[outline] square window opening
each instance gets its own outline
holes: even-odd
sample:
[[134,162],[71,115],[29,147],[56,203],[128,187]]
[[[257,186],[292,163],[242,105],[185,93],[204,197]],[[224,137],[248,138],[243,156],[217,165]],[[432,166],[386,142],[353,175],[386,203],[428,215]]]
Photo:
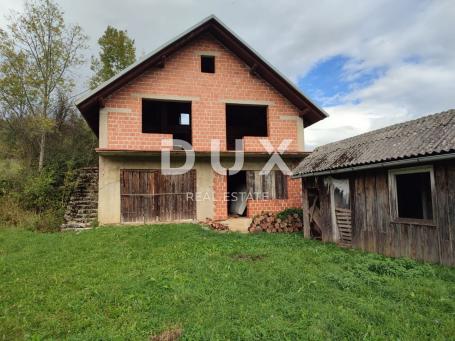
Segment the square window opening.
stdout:
[[[177,139],[185,141],[191,144],[192,140],[191,115],[191,102],[153,100],[143,99],[142,104],[142,133],[152,133],[173,134],[173,139]],[[180,147],[178,146],[174,146],[174,148]]]
[[246,136],[268,137],[267,116],[267,106],[259,105],[249,105],[227,104],[226,107],[226,134],[227,150],[236,150],[235,141],[237,139],[242,139]]
[[213,56],[201,56],[201,72],[206,73],[215,73],[215,57]]
[[396,192],[396,199],[398,218],[432,220],[433,217],[431,186],[431,174],[428,170],[427,172],[422,172],[399,174],[395,174]]

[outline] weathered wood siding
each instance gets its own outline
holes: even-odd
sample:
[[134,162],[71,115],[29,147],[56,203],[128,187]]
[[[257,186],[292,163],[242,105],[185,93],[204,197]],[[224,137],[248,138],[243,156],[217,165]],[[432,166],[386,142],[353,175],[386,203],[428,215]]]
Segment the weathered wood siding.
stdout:
[[[409,223],[399,223],[391,221],[388,179],[388,170],[383,169],[348,173],[342,177],[349,178],[350,184],[352,219],[352,246],[367,251],[380,253],[392,257],[407,257],[420,260],[455,266],[455,162],[434,163],[435,187],[435,211],[433,212],[435,225],[424,225],[416,221]],[[327,190],[322,179],[318,177],[317,182],[321,195],[321,221],[328,226],[325,230],[326,237],[323,236],[323,240],[330,240],[332,233],[327,232],[333,230],[331,219],[330,201],[326,194]]]

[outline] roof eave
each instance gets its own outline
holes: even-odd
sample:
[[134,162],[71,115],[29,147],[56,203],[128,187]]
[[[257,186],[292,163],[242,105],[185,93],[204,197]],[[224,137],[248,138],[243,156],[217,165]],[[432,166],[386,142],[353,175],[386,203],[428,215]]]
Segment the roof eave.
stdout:
[[388,168],[406,165],[426,163],[446,160],[455,159],[455,153],[449,153],[445,154],[441,154],[422,156],[410,158],[387,161],[354,166],[333,169],[329,169],[313,172],[295,172],[292,176],[292,178],[301,178],[321,176],[338,174],[358,171],[375,169],[382,168]]

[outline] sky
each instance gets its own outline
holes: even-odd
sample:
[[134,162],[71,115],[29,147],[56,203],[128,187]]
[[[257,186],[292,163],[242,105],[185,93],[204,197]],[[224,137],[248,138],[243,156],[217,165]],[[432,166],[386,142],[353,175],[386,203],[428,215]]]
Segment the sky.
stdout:
[[[151,51],[209,15],[214,14],[266,59],[294,82],[309,97],[327,112],[329,117],[305,129],[306,149],[310,150],[317,146],[393,124],[455,107],[455,0],[375,0],[363,1],[346,0],[284,1],[268,0],[258,1],[168,0],[164,1],[146,0],[58,0],[67,22],[80,24],[90,38],[88,56],[97,54],[97,39],[109,24],[126,31],[135,40],[138,57]],[[22,2],[15,0],[0,0],[0,26],[5,25],[4,15],[11,10],[21,10]],[[82,88],[88,84],[89,64],[81,72]]]

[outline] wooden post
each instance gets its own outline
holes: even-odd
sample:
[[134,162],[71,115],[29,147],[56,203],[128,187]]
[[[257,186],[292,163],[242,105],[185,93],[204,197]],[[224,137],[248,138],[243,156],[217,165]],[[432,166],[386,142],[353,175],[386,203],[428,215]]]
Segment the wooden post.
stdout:
[[308,239],[310,238],[310,228],[309,211],[308,194],[305,186],[305,182],[303,178],[302,179],[302,200],[303,206],[302,204],[303,214],[304,233],[304,237]]

